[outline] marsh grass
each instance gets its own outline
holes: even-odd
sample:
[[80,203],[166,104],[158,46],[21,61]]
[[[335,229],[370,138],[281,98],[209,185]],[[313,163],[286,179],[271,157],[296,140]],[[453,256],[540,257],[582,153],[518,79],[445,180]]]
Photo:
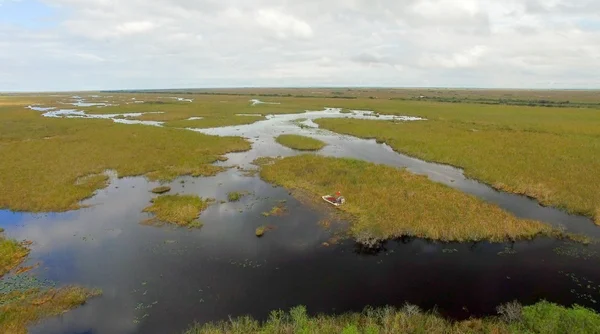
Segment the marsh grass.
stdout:
[[249,194],[246,192],[229,192],[227,195],[228,201],[231,202],[236,202],[240,200],[240,199]]
[[272,311],[267,321],[262,323],[247,316],[218,323],[196,324],[184,333],[189,334],[244,334],[248,333],[277,334],[302,333],[347,334],[420,333],[448,333],[457,334],[494,333],[498,334],[511,333],[596,333],[600,325],[600,316],[592,310],[577,306],[567,308],[546,302],[540,302],[531,306],[521,307],[517,302],[500,309],[501,313],[500,317],[474,318],[462,321],[453,321],[445,319],[434,312],[424,312],[416,306],[407,304],[399,309],[391,307],[377,308],[367,308],[361,313],[348,313],[334,316],[328,315],[309,316],[305,307],[299,306],[285,312],[280,310]]
[[217,117],[207,118],[196,120],[179,120],[167,122],[165,125],[169,127],[186,128],[212,128],[229,126],[244,125],[251,124],[261,120],[264,120],[265,118],[261,116],[242,116],[233,115],[226,117]]
[[47,211],[64,211],[80,208],[79,201],[89,197],[98,189],[105,186],[107,178],[103,173],[107,170],[115,170],[120,177],[144,175],[153,180],[170,181],[181,175],[204,176],[214,175],[224,169],[211,165],[225,153],[250,149],[250,143],[241,138],[209,136],[185,130],[137,125],[116,124],[106,120],[80,119],[57,119],[40,117],[40,113],[20,107],[0,108],[0,183],[2,187],[0,194],[0,207],[20,211],[42,212]]
[[282,203],[279,203],[275,206],[268,212],[263,212],[262,215],[266,217],[272,216],[276,216],[279,217],[283,216],[287,213],[287,209],[285,205],[285,202],[280,202]]
[[[27,327],[43,318],[61,314],[84,303],[87,299],[101,294],[100,290],[90,290],[78,287],[66,287],[55,289],[49,289],[41,285],[37,286],[35,279],[26,279],[23,285],[17,284],[17,288],[9,282],[3,282],[0,297],[0,333],[23,334],[27,333]],[[7,239],[0,235],[0,278],[23,262],[30,253],[26,243],[20,243],[13,240]],[[18,280],[19,275],[35,267],[31,266],[18,269],[14,277]]]
[[265,233],[267,230],[268,232],[268,226],[263,226],[265,225],[257,227],[255,231],[255,235],[258,237],[262,237]]
[[56,316],[84,304],[90,298],[101,295],[101,290],[91,290],[79,287],[64,287],[55,289],[33,289],[22,292],[14,292],[6,294],[0,294],[0,333],[21,334],[27,334],[27,327],[46,317]]
[[14,240],[5,238],[4,236],[0,234],[0,277],[7,273],[18,266],[25,260],[29,253],[29,249],[24,245]]
[[309,151],[313,151],[320,150],[327,145],[323,142],[316,139],[304,136],[298,135],[284,134],[276,137],[276,142],[284,146],[297,150]]
[[152,189],[151,192],[155,194],[163,194],[170,191],[171,189],[171,187],[167,186],[160,186]]
[[388,101],[375,103],[372,108],[381,113],[402,114],[425,117],[429,121],[411,122],[399,122],[341,119],[320,119],[315,121],[320,127],[339,133],[365,138],[372,138],[389,145],[395,150],[424,160],[447,164],[463,168],[466,176],[482,181],[499,190],[530,196],[544,204],[591,217],[600,225],[600,192],[596,189],[600,181],[600,173],[589,173],[600,169],[600,113],[596,110],[584,109],[496,106],[418,102],[400,102]]
[[338,209],[351,216],[350,232],[358,241],[368,244],[381,240],[404,236],[411,236],[444,241],[468,241],[487,240],[500,242],[509,239],[532,238],[540,233],[547,234],[552,233],[552,228],[537,221],[518,219],[494,205],[486,203],[479,199],[438,183],[433,182],[425,177],[391,167],[350,159],[329,158],[313,155],[302,155],[278,160],[273,164],[262,166],[261,177],[265,180],[288,189],[304,191],[317,198],[334,190],[341,190],[348,202]]
[[174,224],[190,228],[202,226],[201,224],[195,224],[194,222],[199,216],[201,212],[207,208],[213,202],[210,200],[206,200],[194,195],[162,195],[152,200],[152,205],[142,210],[145,212],[153,213],[156,219],[160,221]]

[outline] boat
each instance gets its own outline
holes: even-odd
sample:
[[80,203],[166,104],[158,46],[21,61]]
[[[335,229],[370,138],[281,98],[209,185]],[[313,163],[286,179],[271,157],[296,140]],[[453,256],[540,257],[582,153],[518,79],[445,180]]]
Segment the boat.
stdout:
[[322,199],[328,203],[329,203],[337,207],[338,207],[345,203],[345,201],[344,197],[337,197],[330,195],[326,195],[322,196]]

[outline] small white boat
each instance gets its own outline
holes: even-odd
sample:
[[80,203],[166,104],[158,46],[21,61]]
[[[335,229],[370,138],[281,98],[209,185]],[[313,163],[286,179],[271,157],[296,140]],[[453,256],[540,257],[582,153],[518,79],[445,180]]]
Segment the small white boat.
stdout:
[[322,199],[327,202],[337,207],[338,207],[345,203],[345,201],[344,197],[337,197],[330,195],[324,195],[326,196],[322,196]]

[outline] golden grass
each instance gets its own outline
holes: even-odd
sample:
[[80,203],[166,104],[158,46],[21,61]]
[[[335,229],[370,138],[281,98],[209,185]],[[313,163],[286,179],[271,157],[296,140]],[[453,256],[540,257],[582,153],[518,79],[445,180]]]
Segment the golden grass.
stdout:
[[326,146],[326,144],[320,140],[300,135],[285,134],[277,137],[276,142],[282,145],[296,150],[313,151],[319,150]]
[[385,113],[394,113],[425,116],[429,121],[400,123],[381,121],[337,119],[321,119],[316,121],[321,127],[336,132],[366,138],[374,138],[389,145],[395,150],[425,160],[447,164],[464,168],[466,176],[480,180],[501,190],[534,197],[543,204],[565,209],[570,212],[587,215],[599,221],[600,193],[596,188],[600,181],[600,173],[589,172],[600,169],[600,114],[597,110],[581,109],[545,108],[419,103],[398,102],[398,109],[392,109],[392,102],[388,102],[375,110]]
[[41,291],[35,289],[24,292],[14,292],[7,294],[0,294],[0,333],[13,334],[27,334],[27,327],[47,317],[56,316],[84,304],[87,299],[97,296],[102,293],[98,290],[90,290],[79,287],[64,287],[64,288],[45,290]]
[[198,227],[193,222],[199,217],[200,213],[210,205],[211,201],[209,200],[204,200],[198,196],[190,195],[163,195],[152,200],[152,205],[142,210],[145,212],[153,213],[159,221],[165,222],[187,227]]
[[21,211],[63,211],[79,208],[79,201],[92,195],[96,190],[105,186],[106,178],[103,173],[107,170],[116,170],[120,177],[145,175],[152,180],[170,180],[182,175],[214,175],[223,169],[212,165],[225,153],[248,150],[251,144],[242,138],[209,136],[185,130],[137,125],[115,124],[107,120],[73,119],[56,119],[40,117],[40,113],[20,108],[0,108],[0,183],[2,187],[0,194],[0,207]]
[[5,274],[15,268],[25,260],[29,253],[29,249],[23,244],[11,239],[7,239],[0,234],[0,278]]
[[406,235],[445,241],[490,240],[499,241],[510,239],[531,238],[541,233],[549,233],[553,230],[548,226],[536,221],[519,219],[502,210],[498,207],[438,183],[432,182],[424,176],[415,175],[406,171],[382,165],[378,165],[357,160],[321,157],[313,155],[304,155],[277,160],[274,164],[262,166],[261,177],[267,181],[293,190],[297,189],[309,192],[316,198],[336,190],[340,190],[348,202],[339,209],[354,216],[351,227],[351,233],[359,241],[371,239],[387,239]]

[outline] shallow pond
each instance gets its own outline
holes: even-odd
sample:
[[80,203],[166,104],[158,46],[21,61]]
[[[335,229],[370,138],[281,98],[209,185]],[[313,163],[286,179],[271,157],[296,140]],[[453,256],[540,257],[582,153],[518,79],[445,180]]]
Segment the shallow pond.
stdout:
[[[0,211],[0,224],[12,238],[34,240],[28,264],[42,264],[28,274],[62,284],[77,284],[104,289],[104,295],[63,316],[47,320],[32,328],[32,333],[179,333],[195,321],[206,322],[247,314],[264,319],[272,309],[306,305],[311,313],[359,311],[366,306],[401,305],[408,301],[429,310],[435,306],[441,314],[459,319],[495,313],[495,306],[516,299],[527,305],[543,299],[567,305],[576,303],[600,310],[600,245],[587,246],[545,238],[513,243],[441,243],[409,238],[389,241],[376,251],[364,250],[349,239],[333,242],[339,228],[324,229],[318,222],[327,217],[326,205],[308,206],[298,201],[281,188],[276,188],[235,167],[214,177],[204,178],[180,178],[171,183],[171,193],[188,193],[218,199],[200,218],[205,225],[200,229],[146,226],[138,223],[150,216],[141,212],[153,196],[149,191],[158,185],[141,178],[114,179],[108,188],[99,191],[96,196],[84,202],[89,208],[67,213],[37,215]],[[198,130],[209,134],[245,136],[253,141],[252,151],[231,154],[223,165],[250,168],[250,162],[260,156],[287,156],[299,153],[275,143],[274,137],[282,133],[295,133],[313,136],[328,143],[318,154],[356,158],[402,167],[497,204],[519,216],[537,219],[596,237],[600,231],[586,218],[568,215],[558,210],[543,207],[525,197],[501,193],[463,176],[461,171],[451,167],[427,163],[395,153],[387,146],[314,128],[312,119],[326,117],[374,117],[361,112],[342,114],[334,109],[302,114],[273,116],[267,120],[244,126]],[[261,215],[284,200],[288,212],[280,217]],[[249,191],[249,195],[234,203],[221,203],[230,191]],[[274,227],[261,238],[255,237],[255,228],[268,224]]]

